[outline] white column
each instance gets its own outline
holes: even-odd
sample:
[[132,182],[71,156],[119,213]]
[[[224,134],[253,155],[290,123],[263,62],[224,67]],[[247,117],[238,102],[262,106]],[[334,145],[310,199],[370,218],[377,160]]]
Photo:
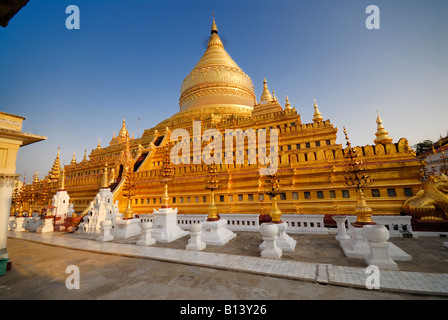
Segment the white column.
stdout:
[[7,245],[8,224],[9,222],[10,211],[12,196],[14,185],[16,175],[8,175],[4,174],[0,176],[0,258],[8,258]]
[[347,221],[347,216],[332,216],[332,219],[337,222],[337,227],[338,233],[335,238],[337,239],[335,240],[345,240],[350,239],[350,236],[348,236],[346,231],[345,224],[346,219]]

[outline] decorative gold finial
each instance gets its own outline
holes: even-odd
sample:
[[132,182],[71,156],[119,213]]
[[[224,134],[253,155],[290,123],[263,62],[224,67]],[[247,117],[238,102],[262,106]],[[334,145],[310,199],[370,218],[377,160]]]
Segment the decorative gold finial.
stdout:
[[99,138],[98,141],[97,149],[101,149],[101,142]]
[[289,101],[288,96],[286,96],[285,110],[288,109],[292,109],[290,104]]
[[273,101],[273,98],[267,86],[266,76],[265,78],[264,76],[263,87],[263,91],[260,99],[260,103],[267,103]]
[[76,156],[74,151],[70,165],[71,164],[72,165],[76,164]]
[[212,14],[213,18],[213,21],[211,29],[211,34],[218,34],[218,30],[217,26],[215,22],[214,15],[214,10]]
[[314,109],[313,122],[317,123],[318,122],[323,121],[323,118],[321,114],[318,109],[317,102],[316,104],[316,99],[314,99]]
[[87,161],[87,158],[86,149],[85,149],[83,161]]
[[[218,184],[219,180],[218,179],[217,168],[215,162],[214,162],[207,166],[207,179],[206,184],[207,182],[205,189],[209,189],[210,191],[210,202],[208,212],[208,216],[207,221],[215,221],[220,220],[218,213],[217,207],[215,203],[215,198],[214,191],[220,187]],[[212,156],[213,158],[213,153]]]
[[101,188],[109,188],[108,183],[108,174],[107,163],[106,161],[105,167],[103,172]]
[[388,136],[388,131],[385,130],[383,124],[382,126],[382,121],[379,114],[378,109],[377,111],[377,117],[376,121],[377,125],[377,130],[376,134],[375,134],[377,138],[374,141],[375,144],[382,144],[384,145],[388,143],[391,143],[393,139],[392,138]]
[[62,175],[60,187],[60,190],[65,190],[65,168],[63,168],[62,171]]

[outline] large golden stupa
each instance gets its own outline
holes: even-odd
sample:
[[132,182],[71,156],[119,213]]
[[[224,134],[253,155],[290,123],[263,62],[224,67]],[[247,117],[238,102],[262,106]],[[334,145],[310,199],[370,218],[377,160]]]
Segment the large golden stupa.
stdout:
[[[356,190],[346,186],[347,161],[344,155],[344,147],[336,142],[338,129],[320,113],[316,100],[310,103],[310,108],[314,108],[313,120],[304,123],[296,109],[292,107],[287,97],[283,107],[274,93],[269,91],[266,79],[258,102],[252,81],[226,52],[213,18],[211,33],[206,50],[192,70],[182,82],[179,101],[179,112],[150,129],[146,129],[140,138],[130,137],[124,119],[118,135],[114,133],[109,145],[101,147],[101,143],[79,162],[74,154],[72,162],[64,167],[65,177],[65,188],[70,196],[77,214],[85,214],[102,184],[103,171],[107,168],[109,186],[113,192],[115,201],[119,201],[120,212],[124,211],[127,203],[123,188],[125,179],[132,179],[134,187],[132,202],[132,209],[135,214],[148,214],[160,208],[165,189],[161,180],[166,164],[166,156],[175,142],[191,149],[190,158],[180,163],[171,163],[173,174],[169,181],[169,205],[178,208],[179,214],[207,214],[210,200],[210,191],[205,188],[208,166],[195,156],[193,148],[197,139],[191,135],[190,141],[170,141],[170,136],[174,129],[183,129],[192,134],[194,121],[201,121],[201,133],[210,128],[223,132],[227,129],[233,130],[264,129],[278,129],[278,146],[267,146],[267,154],[275,155],[278,162],[277,176],[282,190],[278,198],[278,206],[283,213],[324,214],[352,214],[356,204]],[[420,189],[420,171],[422,164],[403,137],[394,143],[377,116],[378,133],[372,132],[372,145],[355,147],[365,169],[371,176],[373,183],[364,189],[365,198],[374,214],[397,215],[403,210],[403,203]],[[216,165],[216,172],[220,187],[214,191],[218,213],[259,213],[268,211],[272,202],[265,193],[265,179],[260,173],[261,163],[248,163],[247,158],[261,150],[253,150],[246,140],[243,150],[225,150],[223,141],[223,153],[217,156],[232,160]],[[58,190],[62,173],[58,153],[54,165],[45,179],[35,178],[33,183],[24,187],[35,191],[44,188],[49,190],[49,199]],[[35,199],[29,202],[30,209],[39,211],[41,204]],[[237,163],[236,156],[244,156],[244,163]],[[198,144],[203,148],[209,143],[202,139]]]

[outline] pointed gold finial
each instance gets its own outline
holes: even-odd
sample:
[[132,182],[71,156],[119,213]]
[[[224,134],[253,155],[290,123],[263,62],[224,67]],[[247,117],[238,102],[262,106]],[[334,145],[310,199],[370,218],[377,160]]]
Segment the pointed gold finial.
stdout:
[[97,149],[101,149],[101,142],[99,138],[98,141]]
[[317,102],[316,104],[316,99],[314,99],[314,109],[313,122],[315,123],[323,121],[323,118],[321,114],[318,109]]
[[288,109],[292,109],[290,104],[289,101],[288,96],[286,96],[285,110]]
[[63,168],[62,171],[62,176],[61,181],[60,190],[65,190],[65,168]]
[[265,78],[264,76],[263,87],[263,91],[260,99],[260,103],[267,103],[273,101],[273,98],[267,86],[266,76]]
[[87,161],[87,158],[86,149],[85,149],[83,161]]
[[109,188],[108,183],[108,174],[107,163],[106,161],[105,167],[103,173],[102,179],[101,188]]
[[215,22],[214,14],[214,10],[212,13],[213,19],[213,21],[211,29],[211,34],[218,34],[218,30],[217,26]]
[[377,125],[377,131],[375,134],[377,138],[374,141],[375,144],[384,144],[391,143],[393,139],[392,138],[388,136],[388,131],[385,130],[383,125],[382,124],[382,120],[380,117],[378,110],[377,111],[377,117],[376,121]]
[[76,155],[74,151],[70,165],[71,164],[72,165],[76,164]]
[[35,183],[39,182],[38,174],[38,170],[36,170],[35,174],[33,176],[34,180],[33,178],[33,183]]

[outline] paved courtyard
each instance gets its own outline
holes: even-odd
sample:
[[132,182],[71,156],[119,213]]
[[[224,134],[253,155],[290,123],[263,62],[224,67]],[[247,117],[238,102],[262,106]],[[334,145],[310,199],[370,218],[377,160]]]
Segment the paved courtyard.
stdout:
[[[151,299],[172,300],[176,299],[203,300],[285,300],[312,299],[448,299],[448,249],[442,246],[446,238],[432,237],[408,238],[392,238],[393,242],[412,256],[412,261],[396,261],[401,271],[380,271],[380,290],[366,290],[366,265],[363,260],[345,257],[333,235],[290,235],[298,241],[294,253],[284,252],[281,260],[261,258],[258,247],[262,237],[256,232],[237,232],[238,236],[222,248],[209,246],[201,252],[192,252],[184,249],[189,237],[185,237],[168,244],[156,244],[149,247],[141,247],[134,244],[139,237],[105,243],[94,241],[91,237],[66,233],[38,234],[27,232],[9,232],[8,249],[14,267],[0,278],[0,299]],[[80,271],[80,289],[67,290],[65,282],[68,276],[65,269],[70,265],[76,265]]]

